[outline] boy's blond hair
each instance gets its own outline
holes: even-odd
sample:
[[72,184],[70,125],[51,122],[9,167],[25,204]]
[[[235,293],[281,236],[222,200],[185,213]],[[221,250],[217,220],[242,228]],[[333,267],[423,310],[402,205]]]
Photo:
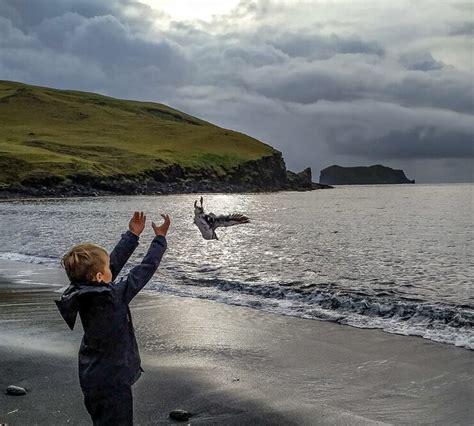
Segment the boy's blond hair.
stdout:
[[73,246],[62,258],[61,263],[65,270],[67,275],[71,282],[90,282],[95,281],[95,277],[98,272],[103,272],[106,265],[106,259],[109,255],[105,249],[95,244],[89,243],[83,243]]

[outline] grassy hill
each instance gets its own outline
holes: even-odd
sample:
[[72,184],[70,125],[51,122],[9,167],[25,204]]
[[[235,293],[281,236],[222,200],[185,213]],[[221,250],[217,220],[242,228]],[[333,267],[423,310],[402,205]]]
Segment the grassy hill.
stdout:
[[116,99],[92,93],[51,89],[7,81],[0,81],[0,188],[30,182],[42,177],[53,177],[58,182],[69,182],[77,175],[89,175],[99,177],[127,175],[139,175],[144,172],[164,168],[173,164],[192,170],[207,169],[218,175],[249,161],[262,159],[279,153],[271,147],[243,134],[221,128],[161,104]]

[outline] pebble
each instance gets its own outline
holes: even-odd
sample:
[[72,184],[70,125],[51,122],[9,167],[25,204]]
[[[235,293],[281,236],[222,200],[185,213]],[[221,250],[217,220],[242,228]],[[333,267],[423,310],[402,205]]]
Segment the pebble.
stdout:
[[185,410],[177,409],[176,410],[172,410],[169,414],[169,417],[174,420],[181,421],[187,421],[192,415],[193,414]]
[[6,394],[11,395],[19,396],[21,395],[25,395],[27,392],[27,390],[21,387],[13,385],[11,385],[6,388]]

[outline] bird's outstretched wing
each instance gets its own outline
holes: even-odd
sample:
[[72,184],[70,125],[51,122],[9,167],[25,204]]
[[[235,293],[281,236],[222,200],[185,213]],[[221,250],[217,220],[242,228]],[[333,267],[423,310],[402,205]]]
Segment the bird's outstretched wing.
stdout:
[[235,225],[249,223],[250,219],[247,217],[243,215],[239,214],[232,214],[228,215],[219,215],[214,217],[213,220],[213,227],[214,229],[218,227],[227,227]]

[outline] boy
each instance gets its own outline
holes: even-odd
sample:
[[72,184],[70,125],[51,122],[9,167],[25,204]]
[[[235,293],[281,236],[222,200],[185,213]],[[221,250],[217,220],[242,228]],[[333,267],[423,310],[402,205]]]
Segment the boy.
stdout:
[[161,226],[152,225],[155,235],[148,251],[141,263],[133,268],[127,276],[115,282],[117,276],[138,245],[138,240],[145,227],[146,217],[142,212],[135,212],[129,223],[129,230],[125,233],[109,256],[103,248],[93,244],[80,244],[72,248],[64,255],[62,262],[71,284],[56,303],[61,314],[72,331],[78,312],[84,329],[84,334],[79,352],[79,377],[86,407],[95,425],[133,425],[133,408],[131,387],[140,377],[142,369],[130,311],[128,305],[133,298],[149,281],[157,269],[166,248],[166,236],[170,223],[169,215],[162,215],[164,221]]

